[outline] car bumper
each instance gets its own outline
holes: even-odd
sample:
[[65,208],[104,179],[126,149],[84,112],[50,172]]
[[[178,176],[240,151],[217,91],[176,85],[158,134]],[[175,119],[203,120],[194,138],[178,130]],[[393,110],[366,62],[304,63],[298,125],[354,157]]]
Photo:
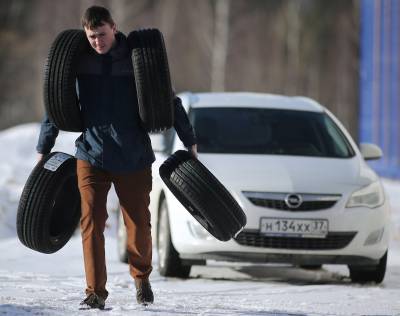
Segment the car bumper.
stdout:
[[[311,246],[304,247],[302,240],[298,241],[299,246],[293,246],[293,240],[289,240],[289,245],[276,243],[274,245],[262,242],[256,243],[243,243],[238,236],[237,240],[232,239],[226,242],[218,241],[207,233],[190,215],[187,211],[176,206],[171,214],[171,222],[174,227],[172,237],[173,242],[182,259],[215,260],[253,262],[269,262],[303,264],[326,264],[330,263],[359,265],[375,265],[388,249],[389,237],[389,228],[390,208],[387,200],[383,205],[375,209],[361,208],[346,209],[342,204],[333,209],[314,212],[302,212],[294,215],[299,218],[323,218],[329,220],[329,235],[350,235],[349,240],[336,247],[331,241],[311,238],[310,242]],[[251,211],[252,218],[241,234],[249,233],[258,234],[254,240],[258,240],[264,236],[260,236],[258,224],[260,218],[264,216],[293,218],[293,213],[266,209],[255,206]],[[368,242],[374,234],[378,236],[373,242]],[[196,234],[193,227],[197,227],[198,232],[204,231],[204,233]],[[328,241],[329,247],[323,245]],[[319,244],[323,246],[314,246]]]
[[272,253],[260,253],[238,252],[207,252],[209,253],[189,254],[180,254],[180,257],[183,261],[192,262],[196,261],[200,263],[209,260],[254,263],[288,263],[298,265],[308,265],[331,264],[335,264],[358,265],[362,266],[371,265],[376,265],[379,263],[379,259],[373,259],[365,257],[349,255],[327,255],[305,254],[294,254]]

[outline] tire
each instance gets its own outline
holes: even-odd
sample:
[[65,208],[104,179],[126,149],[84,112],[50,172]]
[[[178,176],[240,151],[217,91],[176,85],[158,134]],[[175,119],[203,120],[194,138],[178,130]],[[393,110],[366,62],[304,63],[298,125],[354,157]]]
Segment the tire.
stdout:
[[49,254],[57,251],[63,247],[70,239],[78,224],[81,212],[80,203],[80,196],[77,183],[76,168],[76,160],[74,157],[64,153],[55,152],[48,155],[38,162],[31,173],[24,187],[20,200],[17,213],[17,233],[20,240],[24,245],[36,251]]
[[121,209],[120,211],[119,209],[118,213],[117,236],[117,243],[118,257],[121,263],[128,263],[127,239],[127,233]]
[[246,216],[236,201],[225,188],[200,161],[187,151],[180,150],[175,153],[166,160],[159,168],[159,172],[162,179],[170,190],[175,196],[191,214],[206,230],[216,238],[222,241],[227,241],[236,235],[246,225]]
[[357,266],[353,266],[349,265],[350,277],[352,282],[364,284],[365,283],[374,282],[378,284],[382,282],[384,278],[386,270],[387,262],[387,258],[388,252],[387,250],[383,257],[379,260],[379,264],[375,266],[369,267]]
[[83,131],[83,123],[76,90],[76,86],[77,68],[80,54],[89,49],[89,44],[86,38],[84,30],[65,30],[59,34],[51,46],[46,63],[45,69],[44,90],[44,104],[50,121],[54,123],[59,129],[67,131],[78,132]]
[[166,200],[163,200],[160,207],[157,234],[157,241],[158,263],[158,268],[160,275],[168,277],[188,278],[190,273],[191,267],[190,265],[183,265],[178,253],[172,244],[169,220],[168,211]]
[[132,56],[139,109],[139,114],[144,128],[149,132],[160,132],[172,127],[174,122],[173,101],[173,96],[168,61],[163,36],[161,32],[157,29],[144,29],[131,32],[128,36],[128,40],[132,49]]

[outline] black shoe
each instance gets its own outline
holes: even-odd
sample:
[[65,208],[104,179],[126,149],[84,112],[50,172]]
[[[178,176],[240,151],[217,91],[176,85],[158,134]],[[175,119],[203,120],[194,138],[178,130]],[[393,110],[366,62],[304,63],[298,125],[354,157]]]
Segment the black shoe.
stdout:
[[151,287],[150,282],[146,279],[140,280],[142,279],[137,279],[135,280],[136,292],[136,298],[138,303],[144,305],[152,304],[154,301],[154,296]]
[[83,306],[83,308],[85,308],[98,309],[103,310],[105,306],[105,299],[101,297],[94,293],[91,293],[79,304]]

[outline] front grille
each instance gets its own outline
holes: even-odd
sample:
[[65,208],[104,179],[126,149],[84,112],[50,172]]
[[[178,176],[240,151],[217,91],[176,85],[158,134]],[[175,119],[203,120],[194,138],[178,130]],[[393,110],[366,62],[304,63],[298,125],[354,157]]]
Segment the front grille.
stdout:
[[334,206],[336,203],[336,201],[307,201],[303,202],[300,206],[294,209],[293,208],[289,208],[283,200],[276,200],[270,199],[256,198],[250,197],[249,200],[254,204],[258,206],[264,207],[281,210],[298,211],[309,211],[327,209]]
[[290,237],[285,237],[265,236],[256,231],[242,231],[239,235],[235,237],[235,241],[244,246],[249,246],[267,248],[310,250],[325,250],[340,249],[345,247],[352,241],[356,234],[356,232],[331,232],[324,238],[312,238]]
[[[250,202],[257,206],[286,211],[312,211],[328,209],[332,207],[340,200],[341,196],[340,194],[321,194],[299,193],[256,192],[245,191],[241,192],[248,198]],[[293,204],[293,198],[295,199],[294,202]]]

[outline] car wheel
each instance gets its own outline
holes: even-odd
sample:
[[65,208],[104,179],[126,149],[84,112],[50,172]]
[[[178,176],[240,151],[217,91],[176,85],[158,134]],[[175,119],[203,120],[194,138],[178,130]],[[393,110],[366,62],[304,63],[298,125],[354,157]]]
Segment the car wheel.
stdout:
[[237,234],[246,225],[246,216],[241,208],[236,201],[226,189],[212,173],[197,159],[192,154],[187,151],[179,150],[169,157],[159,168],[159,172],[162,179],[173,194],[200,224],[211,234],[216,238],[222,241],[227,241]]
[[139,108],[139,114],[144,127],[149,132],[158,132],[163,131],[173,126],[174,119],[173,94],[170,77],[168,61],[163,36],[161,32],[157,29],[145,29],[141,30],[135,30],[128,35],[128,41],[132,49],[132,57]]
[[49,118],[59,129],[67,131],[78,132],[83,131],[83,123],[76,90],[77,67],[81,54],[89,49],[89,45],[83,30],[65,30],[59,34],[52,44],[48,56],[45,68],[44,91],[44,104]]
[[122,213],[122,212],[119,208],[118,212],[117,231],[117,243],[118,257],[120,261],[124,263],[128,263],[127,239],[127,234],[125,225]]
[[19,239],[26,246],[36,251],[49,254],[57,251],[63,247],[70,239],[78,224],[81,212],[80,197],[77,181],[76,170],[76,160],[73,156],[63,153],[55,152],[46,156],[40,160],[32,171],[25,185],[18,205],[16,226]]
[[166,200],[163,200],[160,207],[157,234],[157,242],[158,262],[158,266],[159,272],[162,276],[186,278],[190,275],[191,265],[183,265],[179,256],[179,254],[174,247],[172,243],[168,213],[168,210]]
[[387,263],[387,256],[388,252],[386,251],[385,255],[379,260],[379,264],[375,266],[370,267],[366,267],[354,266],[349,265],[350,277],[352,282],[361,283],[361,284],[370,282],[381,283],[383,280],[385,275]]

